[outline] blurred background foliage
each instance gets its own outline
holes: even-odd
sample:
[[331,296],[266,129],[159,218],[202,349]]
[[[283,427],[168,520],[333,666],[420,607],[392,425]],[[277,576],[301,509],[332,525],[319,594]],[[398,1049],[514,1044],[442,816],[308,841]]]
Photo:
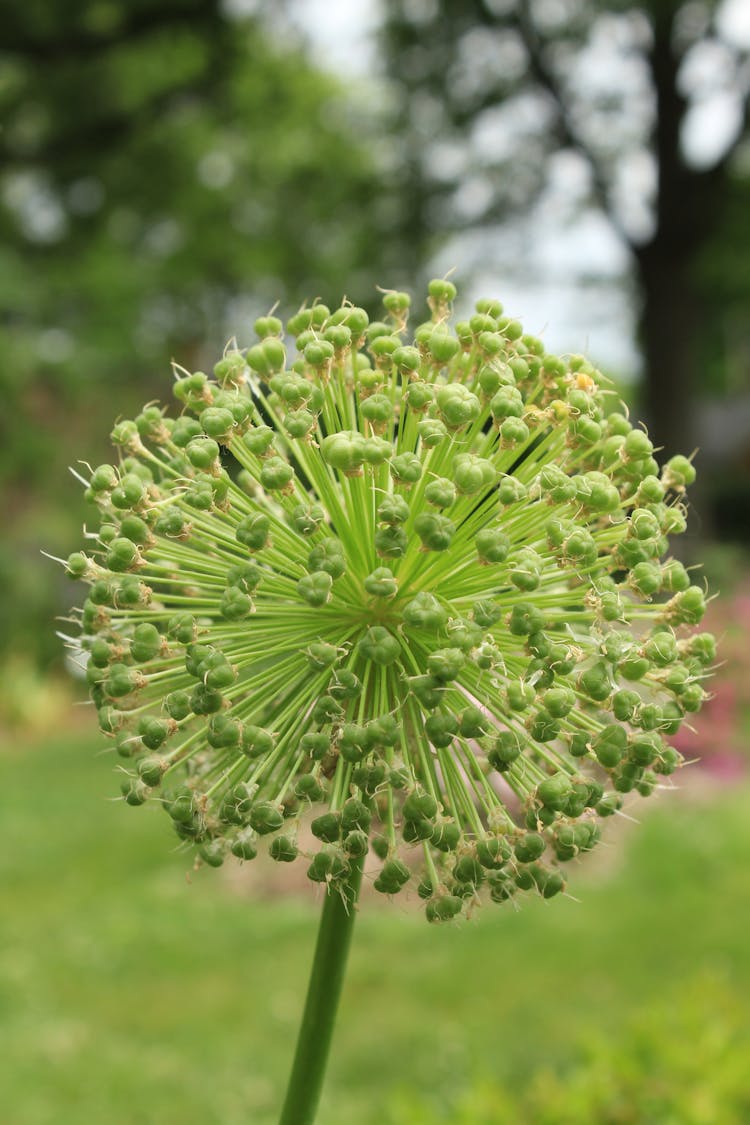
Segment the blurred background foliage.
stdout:
[[[284,314],[317,297],[378,307],[374,281],[418,291],[428,276],[459,262],[456,279],[466,295],[484,288],[513,304],[514,285],[575,294],[584,326],[608,286],[629,311],[639,358],[631,372],[611,367],[633,411],[668,452],[700,448],[692,527],[715,600],[708,625],[723,637],[723,669],[711,700],[680,748],[700,764],[685,771],[685,795],[672,794],[636,833],[619,824],[623,858],[582,872],[582,901],[489,916],[475,927],[424,933],[422,919],[365,904],[323,1120],[402,1125],[601,1122],[616,1125],[743,1125],[750,1117],[746,1083],[749,901],[739,859],[747,850],[748,645],[750,602],[745,551],[750,537],[750,25],[736,21],[744,0],[383,0],[362,6],[366,61],[348,67],[353,7],[343,0],[28,0],[4,7],[0,31],[0,467],[0,743],[11,843],[0,869],[16,908],[5,917],[0,968],[1,1042],[14,1079],[3,1097],[18,1125],[95,1121],[272,1121],[297,1018],[315,910],[299,897],[269,907],[240,875],[199,875],[193,892],[155,822],[103,801],[116,788],[92,730],[74,720],[53,619],[82,596],[40,549],[64,556],[77,546],[87,513],[67,466],[110,459],[110,423],[169,393],[171,360],[193,369],[212,363],[231,335],[247,344],[253,318],[280,302]],[[610,246],[606,269],[591,242]]]

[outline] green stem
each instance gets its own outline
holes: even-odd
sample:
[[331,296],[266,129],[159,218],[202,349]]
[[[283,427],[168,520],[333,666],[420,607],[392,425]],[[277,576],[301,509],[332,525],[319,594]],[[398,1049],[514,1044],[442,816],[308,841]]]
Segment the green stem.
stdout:
[[364,860],[360,859],[351,862],[351,873],[345,883],[328,889],[322,913],[306,1001],[291,1074],[279,1125],[312,1125],[318,1105],[342,987],[353,928]]

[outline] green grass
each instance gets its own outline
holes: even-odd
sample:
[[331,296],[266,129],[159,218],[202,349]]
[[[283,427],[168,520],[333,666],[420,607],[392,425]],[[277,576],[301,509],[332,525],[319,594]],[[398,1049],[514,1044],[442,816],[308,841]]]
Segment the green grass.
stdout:
[[[272,1123],[279,1106],[295,1039],[318,916],[313,895],[268,902],[240,893],[220,872],[202,871],[188,879],[189,858],[175,850],[166,818],[149,808],[134,810],[108,799],[117,790],[110,757],[97,756],[93,739],[64,738],[33,747],[6,749],[0,757],[0,799],[4,822],[0,877],[5,905],[0,926],[0,1102],[11,1125],[78,1125],[82,1122],[230,1125]],[[468,926],[428,927],[417,904],[367,902],[357,923],[349,975],[320,1119],[321,1125],[424,1121],[429,1117],[393,1108],[405,1099],[441,1110],[486,1077],[513,1094],[525,1090],[541,1070],[563,1073],[578,1060],[582,1041],[615,1042],[633,1020],[698,988],[703,1000],[729,996],[740,1008],[750,1000],[750,886],[746,873],[750,836],[746,787],[701,801],[665,796],[602,865],[599,861],[572,871],[572,898],[528,904],[521,910],[486,907]]]

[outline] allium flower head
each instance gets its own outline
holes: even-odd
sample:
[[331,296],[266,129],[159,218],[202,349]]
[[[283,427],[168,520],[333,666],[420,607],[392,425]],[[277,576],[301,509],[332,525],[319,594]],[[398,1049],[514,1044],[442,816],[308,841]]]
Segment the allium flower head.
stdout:
[[[408,337],[409,296],[387,291],[384,322],[370,323],[361,307],[312,305],[283,323],[271,315],[255,322],[259,341],[245,351],[227,350],[212,374],[177,372],[175,419],[154,404],[112,430],[119,463],[93,469],[86,489],[102,516],[91,550],[69,557],[68,572],[90,583],[78,642],[88,654],[87,674],[101,725],[122,759],[124,800],[135,806],[154,799],[206,864],[252,859],[262,844],[281,863],[303,854],[311,880],[337,884],[369,848],[380,858],[375,888],[394,895],[415,875],[430,920],[452,918],[473,902],[483,884],[496,902],[527,890],[550,898],[565,887],[564,864],[596,845],[600,819],[619,809],[627,793],[647,796],[681,761],[665,740],[702,703],[704,678],[714,658],[713,637],[690,630],[704,614],[704,592],[667,552],[668,538],[685,527],[684,492],[695,476],[691,462],[678,455],[659,470],[648,434],[630,424],[601,374],[584,358],[552,356],[493,300],[481,300],[470,319],[450,326],[455,286],[442,279],[429,284],[430,319]],[[299,825],[311,817],[312,844]]]

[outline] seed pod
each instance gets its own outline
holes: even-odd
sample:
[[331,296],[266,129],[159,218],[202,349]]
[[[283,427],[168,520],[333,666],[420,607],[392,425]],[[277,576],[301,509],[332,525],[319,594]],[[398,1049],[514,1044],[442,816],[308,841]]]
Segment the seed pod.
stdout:
[[300,749],[311,757],[315,761],[322,761],[330,751],[331,745],[329,736],[321,732],[308,732],[303,734],[300,740]]
[[255,804],[252,809],[249,818],[251,827],[260,835],[265,835],[276,831],[283,825],[283,815],[279,808],[269,801],[262,801]]
[[[432,831],[430,838],[431,843],[440,851],[446,853],[454,851],[458,845],[461,837],[460,829],[458,825],[452,822],[442,822],[435,826]],[[423,818],[416,818],[419,820]]]
[[480,403],[477,397],[461,384],[450,384],[439,387],[436,393],[436,401],[441,419],[449,430],[458,430],[476,420],[480,412]]
[[414,521],[414,529],[419,537],[425,550],[444,551],[449,548],[456,530],[455,526],[447,517],[425,511],[419,514]]
[[613,768],[620,762],[627,744],[627,734],[624,728],[616,724],[609,724],[598,734],[592,739],[592,748],[600,764],[607,768]]
[[377,665],[386,666],[391,664],[398,659],[401,649],[399,641],[385,628],[381,626],[372,626],[360,641],[358,647],[360,653],[366,660],[370,660]]
[[374,545],[377,555],[384,558],[400,558],[405,554],[408,543],[406,534],[401,527],[391,526],[379,527],[374,534]]
[[159,654],[162,644],[162,638],[157,628],[153,624],[142,622],[136,626],[131,643],[131,656],[139,663],[145,663],[153,659]]
[[450,507],[455,503],[457,496],[457,491],[455,486],[452,481],[439,477],[430,481],[425,487],[424,496],[427,502],[438,508],[443,509]]
[[269,755],[274,748],[275,740],[269,732],[259,726],[251,724],[245,724],[242,729],[241,740],[241,751],[250,758],[255,759]]
[[390,598],[395,597],[398,592],[398,583],[390,569],[386,567],[380,567],[376,569],[364,579],[364,587],[368,594],[382,598]]
[[261,550],[267,545],[270,527],[270,521],[268,517],[260,513],[255,513],[243,518],[237,526],[235,534],[238,541],[253,551]]
[[394,494],[386,497],[380,502],[377,512],[378,520],[382,523],[393,525],[403,524],[409,518],[410,510],[407,501],[402,497]]
[[426,917],[429,922],[439,922],[448,921],[456,917],[462,911],[462,900],[458,897],[454,895],[445,895],[439,898],[431,899],[426,906]]
[[316,571],[302,577],[297,584],[297,589],[300,596],[309,606],[318,607],[326,604],[330,600],[333,582],[331,575],[324,571]]
[[541,857],[545,850],[545,841],[542,836],[534,832],[530,832],[525,834],[517,840],[513,848],[516,859],[521,863],[527,864],[533,862]]
[[548,808],[554,811],[562,810],[565,806],[571,793],[570,777],[562,773],[558,773],[546,779],[537,786],[536,795],[539,801]]
[[460,454],[455,457],[454,479],[457,490],[463,495],[472,495],[490,488],[495,484],[497,477],[497,472],[491,462],[486,459],[469,454]]
[[502,731],[497,736],[487,756],[489,764],[495,769],[503,772],[510,768],[520,756],[522,748],[519,737],[513,731]]
[[308,568],[311,572],[324,572],[328,574],[335,580],[345,573],[346,565],[342,545],[337,539],[331,538],[325,540],[313,548],[309,554],[307,562]]

